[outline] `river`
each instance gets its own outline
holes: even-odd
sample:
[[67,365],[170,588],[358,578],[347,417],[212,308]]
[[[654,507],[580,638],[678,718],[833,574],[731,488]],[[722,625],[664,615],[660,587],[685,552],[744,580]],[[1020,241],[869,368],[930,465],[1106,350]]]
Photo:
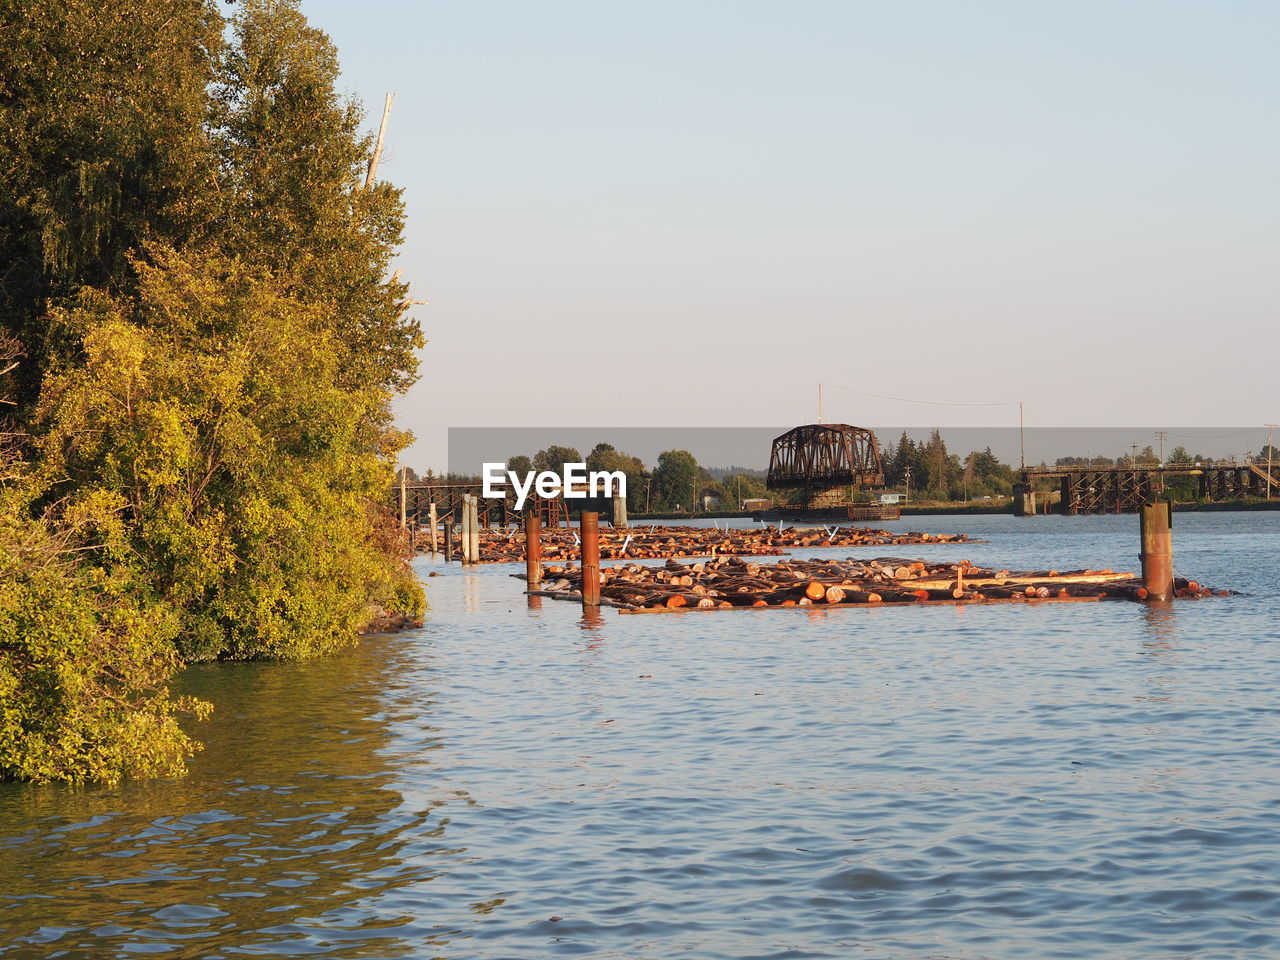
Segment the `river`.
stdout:
[[[186,670],[181,687],[215,703],[215,715],[192,730],[206,745],[184,779],[125,783],[116,789],[0,784],[0,955],[17,957],[646,958],[1236,958],[1280,955],[1280,513],[1175,515],[1175,569],[1249,595],[1155,607],[1127,603],[768,611],[584,618],[575,605],[548,601],[531,610],[510,565],[467,571],[420,559],[432,609],[422,630],[369,638],[343,654],[309,664],[207,664]],[[1010,567],[1136,566],[1136,517],[914,517],[886,527],[967,532],[990,543],[838,552],[969,559]]]

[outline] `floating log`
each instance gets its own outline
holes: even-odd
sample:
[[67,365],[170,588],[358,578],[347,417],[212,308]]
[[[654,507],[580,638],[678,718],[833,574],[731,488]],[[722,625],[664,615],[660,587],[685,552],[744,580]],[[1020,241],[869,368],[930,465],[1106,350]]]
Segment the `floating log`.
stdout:
[[[838,527],[833,530],[820,528],[774,527],[734,529],[652,525],[648,527],[612,528],[599,530],[600,559],[688,559],[779,555],[789,549],[818,546],[848,548],[929,544],[973,543],[963,534],[894,533],[886,530],[863,527]],[[526,541],[522,531],[515,528],[478,529],[480,563],[516,562],[526,559]],[[541,531],[541,556],[548,560],[580,560],[580,537],[577,528],[546,528]],[[912,575],[911,561],[903,560],[897,565],[908,567],[904,577]]]
[[[980,569],[967,561],[948,563],[897,558],[784,560],[764,564],[732,557],[720,557],[690,564],[671,558],[662,566],[622,564],[604,568],[599,573],[601,596],[626,611],[740,609],[786,607],[914,604],[1126,600],[1147,600],[1148,592],[1134,573],[1109,570],[1060,572],[1056,570],[1020,571]],[[563,597],[581,597],[582,572],[571,564],[556,564],[546,567],[546,586]],[[1174,584],[1179,598],[1219,596],[1231,593],[1203,586],[1200,582],[1181,578]]]

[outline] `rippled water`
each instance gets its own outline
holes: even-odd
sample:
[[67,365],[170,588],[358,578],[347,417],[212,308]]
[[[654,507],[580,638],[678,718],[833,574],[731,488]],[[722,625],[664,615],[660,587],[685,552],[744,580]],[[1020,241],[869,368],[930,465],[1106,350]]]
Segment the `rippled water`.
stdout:
[[[185,780],[127,784],[116,790],[0,785],[0,951],[7,956],[514,958],[583,955],[624,958],[945,957],[1235,958],[1280,956],[1280,671],[1280,513],[1177,515],[1174,543],[1178,570],[1252,595],[1155,607],[1118,603],[1026,607],[800,610],[584,620],[574,605],[550,602],[530,610],[507,566],[429,579],[433,612],[422,631],[368,639],[355,650],[317,664],[207,665],[189,670],[184,686],[217,704],[216,716],[195,731],[208,745]],[[870,551],[1064,567],[1136,564],[1136,518],[947,517],[906,520],[894,526],[975,532],[990,544]]]

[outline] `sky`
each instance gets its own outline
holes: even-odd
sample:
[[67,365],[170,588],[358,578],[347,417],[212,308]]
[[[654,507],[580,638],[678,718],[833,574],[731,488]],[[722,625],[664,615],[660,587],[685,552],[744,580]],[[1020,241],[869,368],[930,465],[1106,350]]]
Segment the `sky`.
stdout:
[[867,2],[686,0],[682,2],[422,2],[302,0],[302,11],[338,45],[345,91],[364,102],[375,127],[385,91],[397,92],[380,176],[406,188],[407,238],[399,260],[427,337],[418,384],[396,404],[398,422],[418,438],[401,460],[418,469],[444,469],[449,427],[744,427],[816,421],[818,382],[828,382],[823,419],[864,425],[1017,426],[1017,406],[926,405],[864,395],[957,404],[1023,401],[1028,427],[1255,424],[1280,421],[1280,180],[1280,58],[1280,5],[1268,2]]

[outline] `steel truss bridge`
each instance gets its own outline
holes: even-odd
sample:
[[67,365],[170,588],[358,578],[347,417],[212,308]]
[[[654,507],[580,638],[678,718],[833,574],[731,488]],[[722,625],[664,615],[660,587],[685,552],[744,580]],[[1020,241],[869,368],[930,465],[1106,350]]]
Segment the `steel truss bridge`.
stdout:
[[[1179,478],[1195,479],[1197,499],[1215,502],[1225,502],[1280,497],[1280,460],[1269,467],[1272,472],[1268,485],[1268,464],[1207,462],[1190,464],[1157,464],[1126,467],[1099,467],[1079,465],[1022,469],[1019,477],[1024,493],[1035,490],[1035,481],[1058,479],[1060,496],[1057,511],[1065,515],[1136,512],[1139,507],[1165,498],[1167,482]],[[1025,500],[1015,492],[1015,512],[1027,512]]]

